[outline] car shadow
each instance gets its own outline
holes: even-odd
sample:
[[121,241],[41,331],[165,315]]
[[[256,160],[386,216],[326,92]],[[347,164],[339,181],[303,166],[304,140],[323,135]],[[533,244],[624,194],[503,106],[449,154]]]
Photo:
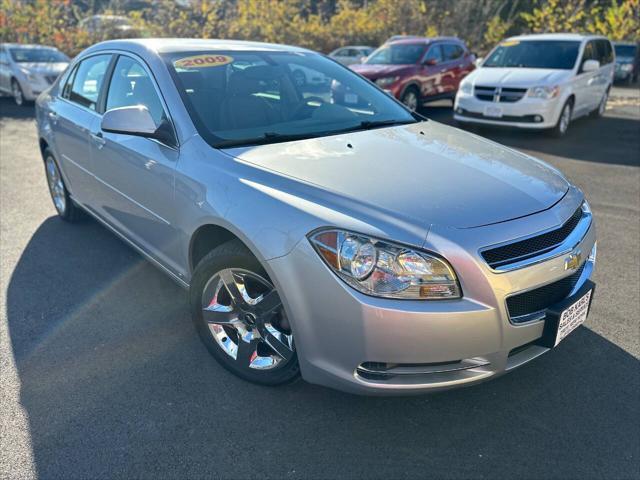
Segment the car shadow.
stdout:
[[12,98],[4,96],[0,98],[0,119],[4,118],[17,119],[31,119],[35,118],[35,108],[33,102],[26,103],[25,105],[21,106],[16,105]]
[[[624,115],[618,115],[608,111],[605,117],[599,118],[582,117],[571,124],[569,131],[563,138],[555,138],[544,132],[521,130],[513,128],[482,126],[468,126],[460,127],[497,142],[521,150],[526,150],[556,156],[598,163],[637,166],[640,165],[640,120]],[[428,118],[451,125],[455,125],[450,105],[444,106],[426,106],[419,112]],[[637,155],[629,155],[629,151],[637,152]]]
[[46,478],[142,477],[146,478],[247,477],[382,478],[419,477],[520,477],[623,478],[638,474],[640,401],[640,361],[596,333],[581,327],[553,351],[509,375],[475,387],[432,395],[402,398],[357,397],[301,382],[278,388],[267,388],[245,383],[218,366],[198,340],[189,318],[185,292],[94,221],[71,226],[53,216],[42,223],[32,236],[7,284],[7,314],[10,338],[21,385],[20,401],[28,416],[31,443],[38,476]]

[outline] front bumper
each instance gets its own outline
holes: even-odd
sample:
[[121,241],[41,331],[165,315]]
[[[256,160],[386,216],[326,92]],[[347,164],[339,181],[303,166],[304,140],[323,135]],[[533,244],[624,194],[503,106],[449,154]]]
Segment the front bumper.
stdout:
[[[459,90],[454,105],[454,118],[459,121],[473,123],[531,129],[544,129],[553,128],[557,123],[564,102],[559,97],[549,100],[526,97],[512,103],[497,103],[480,100],[471,94],[464,94]],[[484,116],[486,106],[497,106],[502,108],[503,114],[502,118],[495,118]],[[536,121],[536,117],[540,117],[542,121]]]
[[[451,231],[432,229],[425,247],[445,255],[457,271],[464,295],[461,300],[429,301],[388,300],[363,295],[340,281],[320,259],[307,240],[303,239],[289,255],[269,261],[270,273],[280,291],[293,326],[302,375],[307,381],[358,394],[396,395],[440,390],[477,383],[506,373],[549,350],[534,343],[542,336],[545,322],[543,318],[523,324],[511,324],[506,306],[507,296],[556,281],[571,274],[565,270],[565,254],[514,271],[496,272],[487,265],[479,254],[480,248],[555,227],[571,215],[580,204],[579,194],[572,190],[555,208],[530,217],[481,228]],[[591,225],[577,247],[589,253],[595,245],[595,225]],[[593,265],[590,261],[582,271],[576,290],[590,277]]]

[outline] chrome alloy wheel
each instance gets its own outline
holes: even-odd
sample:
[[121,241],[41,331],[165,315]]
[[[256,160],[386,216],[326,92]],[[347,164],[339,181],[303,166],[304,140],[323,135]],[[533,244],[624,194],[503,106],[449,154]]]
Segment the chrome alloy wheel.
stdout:
[[238,367],[256,370],[271,370],[283,365],[294,356],[295,349],[292,334],[279,295],[271,283],[259,275],[244,269],[231,268],[219,271],[207,282],[202,295],[202,305],[203,317],[213,337],[222,350],[237,363]]
[[64,184],[57,166],[54,160],[51,156],[47,156],[45,161],[47,181],[53,202],[59,214],[64,216],[66,209],[66,197]]
[[24,98],[22,90],[20,86],[16,80],[15,79],[12,83],[12,94],[15,102],[17,106],[22,106],[24,102]]
[[559,129],[560,133],[564,134],[567,130],[569,126],[571,119],[572,108],[570,103],[567,103],[561,112],[561,116],[559,124]]
[[604,115],[604,114],[606,110],[606,106],[608,99],[608,92],[605,92],[605,93],[599,105],[598,110],[598,115],[600,116]]
[[414,90],[410,90],[405,93],[405,94],[402,100],[405,105],[409,110],[414,111],[418,108],[418,97]]

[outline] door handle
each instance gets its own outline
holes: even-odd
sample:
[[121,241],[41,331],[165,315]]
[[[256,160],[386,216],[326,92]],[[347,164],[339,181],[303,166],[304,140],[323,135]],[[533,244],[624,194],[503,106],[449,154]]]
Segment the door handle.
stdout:
[[48,116],[51,122],[55,123],[53,124],[57,123],[58,118],[58,114],[57,113],[53,111],[49,111],[48,114]]
[[96,145],[98,149],[100,149],[105,145],[106,141],[103,137],[102,132],[97,132],[99,133],[90,133],[90,135],[92,139]]

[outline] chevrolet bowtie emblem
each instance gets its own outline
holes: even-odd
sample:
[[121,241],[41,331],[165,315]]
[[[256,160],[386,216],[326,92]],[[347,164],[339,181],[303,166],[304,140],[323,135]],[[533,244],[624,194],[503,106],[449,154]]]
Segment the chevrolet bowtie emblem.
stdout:
[[576,270],[580,266],[582,255],[581,250],[577,249],[572,252],[569,255],[565,260],[565,270]]

